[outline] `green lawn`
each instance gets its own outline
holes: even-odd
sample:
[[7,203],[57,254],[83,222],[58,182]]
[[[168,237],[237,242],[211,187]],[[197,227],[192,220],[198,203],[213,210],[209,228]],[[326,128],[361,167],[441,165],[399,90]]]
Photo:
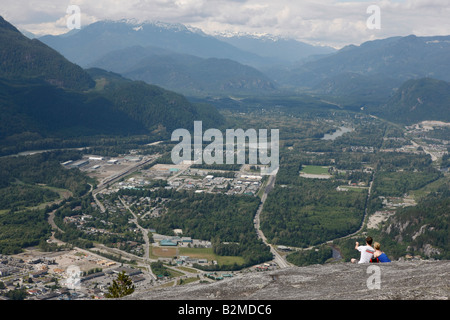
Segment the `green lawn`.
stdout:
[[328,175],[329,174],[328,171],[329,167],[325,166],[303,165],[301,172],[303,173],[310,174]]
[[239,265],[245,262],[242,257],[234,256],[221,256],[214,254],[212,248],[188,248],[182,247],[184,248],[179,248],[179,255],[185,256],[189,256],[193,258],[200,258],[207,259],[209,263],[209,261],[216,260],[219,265],[231,265],[235,263]]

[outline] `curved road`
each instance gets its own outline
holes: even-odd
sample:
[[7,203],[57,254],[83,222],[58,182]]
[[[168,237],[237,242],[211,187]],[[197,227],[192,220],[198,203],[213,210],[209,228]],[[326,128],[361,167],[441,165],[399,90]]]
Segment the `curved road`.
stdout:
[[270,192],[274,187],[276,178],[276,175],[270,175],[268,179],[269,179],[267,184],[264,190],[264,192],[261,198],[261,203],[259,207],[255,216],[254,222],[255,228],[259,238],[268,246],[269,246],[271,251],[274,256],[274,262],[281,268],[285,268],[293,266],[283,258],[275,249],[272,245],[268,243],[267,239],[264,234],[260,228],[260,215],[263,209],[265,201],[266,201],[267,197]]

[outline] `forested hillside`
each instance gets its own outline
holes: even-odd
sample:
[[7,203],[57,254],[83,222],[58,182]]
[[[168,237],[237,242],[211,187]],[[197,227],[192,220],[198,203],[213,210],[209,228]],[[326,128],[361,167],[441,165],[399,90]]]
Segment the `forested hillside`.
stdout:
[[94,87],[95,83],[84,71],[81,67],[71,63],[60,54],[43,43],[36,39],[30,40],[19,32],[16,28],[6,21],[0,15],[0,78],[13,79],[40,79],[55,86],[74,90],[83,91]]
[[386,103],[380,107],[373,107],[369,109],[373,113],[392,121],[408,125],[420,122],[426,120],[450,121],[450,83],[445,81],[428,78],[422,78],[422,79],[406,81]]
[[[81,147],[93,143],[92,137],[114,136],[118,138],[136,135],[147,135],[147,140],[170,137],[171,131],[177,128],[192,129],[194,120],[203,120],[209,125],[216,127],[223,123],[223,119],[214,107],[209,105],[195,106],[179,94],[140,82],[117,77],[114,81],[106,80],[107,76],[99,70],[93,71],[92,76],[83,69],[67,60],[55,51],[37,40],[31,40],[22,35],[16,28],[1,18],[0,23],[0,56],[1,60],[0,79],[0,154],[9,154],[32,148],[55,148],[69,146]],[[101,79],[93,80],[101,73]]]
[[114,107],[145,127],[147,131],[162,130],[165,137],[169,137],[171,132],[176,129],[181,128],[192,129],[194,121],[202,120],[205,126],[211,127],[223,125],[224,119],[212,105],[199,105],[190,103],[184,96],[141,81],[132,81],[117,74],[94,68],[86,70],[97,83],[96,91],[113,103]]

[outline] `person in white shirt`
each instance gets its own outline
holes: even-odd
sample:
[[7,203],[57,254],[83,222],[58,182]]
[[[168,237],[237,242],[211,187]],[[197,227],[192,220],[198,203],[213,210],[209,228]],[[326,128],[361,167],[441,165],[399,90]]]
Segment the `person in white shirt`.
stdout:
[[358,241],[357,243],[356,241],[355,249],[359,251],[360,253],[360,260],[355,259],[351,259],[352,264],[353,263],[357,263],[356,262],[360,264],[365,263],[370,263],[370,259],[372,258],[375,251],[375,249],[371,246],[373,241],[373,240],[369,235],[366,239],[366,245],[364,246],[360,246]]

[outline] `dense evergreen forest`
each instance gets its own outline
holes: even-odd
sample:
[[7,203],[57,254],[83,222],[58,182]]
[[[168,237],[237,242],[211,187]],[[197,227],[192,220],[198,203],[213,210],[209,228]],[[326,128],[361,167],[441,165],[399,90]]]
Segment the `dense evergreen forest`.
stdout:
[[[449,225],[450,217],[450,184],[446,183],[420,201],[417,206],[400,209],[395,216],[385,223],[380,232],[381,243],[385,243],[385,251],[392,249],[392,255],[395,257],[401,256],[402,253],[395,249],[399,246],[407,249],[406,251],[413,255],[419,255],[430,258],[446,259],[450,259]],[[417,225],[421,227],[417,231]]]
[[19,182],[30,185],[43,184],[53,187],[67,189],[71,191],[76,197],[85,193],[89,190],[88,182],[88,178],[77,169],[67,169],[62,166],[61,163],[68,160],[76,160],[81,158],[81,153],[77,152],[63,151],[45,152],[29,156],[13,157],[8,157],[0,158],[0,188],[6,188],[11,187],[15,183]]
[[280,166],[275,187],[268,197],[261,215],[261,228],[271,243],[304,247],[321,243],[356,231],[361,224],[366,202],[367,192],[342,192],[335,190],[342,182],[333,180],[311,179],[306,179],[299,176],[302,165],[306,163],[296,152],[286,152],[282,154]]
[[310,250],[299,251],[289,254],[286,258],[289,262],[297,266],[305,266],[313,264],[324,264],[332,259],[332,247],[324,245],[318,248],[314,248]]
[[16,212],[12,212],[0,214],[0,254],[15,254],[21,252],[23,248],[31,246],[38,245],[41,240],[49,237],[51,228],[47,221],[47,216],[44,210],[33,210],[35,211]]
[[366,193],[361,192],[340,192],[336,190],[337,184],[326,181],[310,181],[305,179],[294,186],[282,187],[278,186],[270,193],[261,218],[261,228],[268,239],[274,244],[292,245],[298,247],[304,247],[317,244],[355,232],[361,224],[365,205]]
[[80,173],[78,169],[65,169],[60,163],[69,159],[79,158],[81,154],[74,152],[55,152],[51,153],[44,153],[23,157],[8,157],[0,158],[0,193],[1,197],[0,224],[0,253],[7,254],[17,253],[26,247],[39,244],[41,240],[49,237],[51,228],[47,221],[48,209],[38,209],[33,207],[39,204],[53,201],[59,198],[58,194],[47,187],[66,189],[75,197],[85,194],[89,189],[88,178]]

